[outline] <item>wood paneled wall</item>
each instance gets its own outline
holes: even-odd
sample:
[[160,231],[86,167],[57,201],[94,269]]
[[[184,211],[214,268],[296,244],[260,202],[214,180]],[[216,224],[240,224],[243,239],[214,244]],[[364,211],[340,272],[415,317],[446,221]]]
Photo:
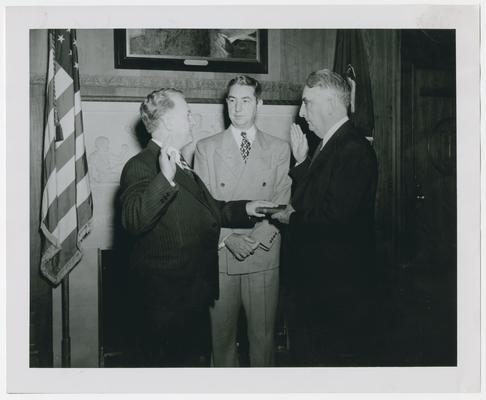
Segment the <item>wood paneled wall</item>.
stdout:
[[281,49],[281,80],[286,81],[294,82],[302,85],[308,75],[313,71],[324,68],[333,69],[334,60],[336,33],[335,29],[326,30],[318,29],[302,29],[300,30],[290,29],[288,30],[282,30],[280,43]]
[[364,30],[364,40],[368,56],[375,117],[374,146],[379,161],[379,175],[376,206],[376,221],[378,252],[381,262],[389,266],[394,260],[394,250],[395,246],[398,212],[398,202],[399,184],[398,169],[400,146],[400,87],[401,83],[400,60],[400,34],[398,30],[386,30]]

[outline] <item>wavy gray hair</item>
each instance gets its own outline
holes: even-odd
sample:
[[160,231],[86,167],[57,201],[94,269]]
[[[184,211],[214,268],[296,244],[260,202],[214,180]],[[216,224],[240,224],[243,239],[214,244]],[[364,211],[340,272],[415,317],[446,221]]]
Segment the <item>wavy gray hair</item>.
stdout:
[[179,94],[183,96],[183,92],[174,88],[161,88],[150,93],[141,104],[140,109],[140,115],[147,131],[151,134],[156,130],[159,125],[161,117],[170,109],[174,108],[174,103],[171,95],[175,94]]
[[310,88],[318,86],[327,89],[332,89],[336,91],[339,99],[346,108],[350,105],[351,94],[351,90],[350,86],[346,80],[339,74],[329,70],[330,69],[322,69],[317,71],[312,72],[307,78],[305,84]]

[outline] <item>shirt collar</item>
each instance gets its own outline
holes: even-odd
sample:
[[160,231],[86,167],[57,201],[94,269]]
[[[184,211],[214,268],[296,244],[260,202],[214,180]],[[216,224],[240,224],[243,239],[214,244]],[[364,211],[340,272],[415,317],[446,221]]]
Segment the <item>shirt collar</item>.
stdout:
[[159,141],[152,137],[151,140],[161,148],[163,147],[160,141]]
[[[181,155],[180,151],[173,147],[172,146],[168,146],[166,149],[166,153],[171,156],[175,157],[175,162],[180,166],[182,166],[181,161]],[[150,139],[155,143],[162,149],[163,146],[162,146],[161,142],[153,138]]]
[[333,125],[326,133],[323,138],[321,149],[321,150],[339,128],[350,119],[346,116],[340,120]]
[[253,142],[256,136],[256,126],[254,125],[248,129],[244,131],[232,125],[231,124],[230,128],[233,135],[238,145],[240,145],[242,140],[241,132],[245,132],[247,134],[247,138],[250,143],[254,143]]

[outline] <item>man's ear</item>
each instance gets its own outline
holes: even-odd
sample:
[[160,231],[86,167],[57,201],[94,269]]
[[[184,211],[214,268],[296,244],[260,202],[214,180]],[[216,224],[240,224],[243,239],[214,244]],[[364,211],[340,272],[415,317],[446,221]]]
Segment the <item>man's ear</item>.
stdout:
[[334,110],[337,106],[338,105],[338,101],[336,97],[334,96],[329,96],[328,99],[327,99],[331,107],[330,106],[330,110]]
[[164,124],[165,128],[168,130],[172,130],[173,124],[173,119],[170,112],[166,112],[161,118],[161,123]]
[[262,99],[258,99],[257,102],[257,106],[259,107],[263,105],[263,100]]

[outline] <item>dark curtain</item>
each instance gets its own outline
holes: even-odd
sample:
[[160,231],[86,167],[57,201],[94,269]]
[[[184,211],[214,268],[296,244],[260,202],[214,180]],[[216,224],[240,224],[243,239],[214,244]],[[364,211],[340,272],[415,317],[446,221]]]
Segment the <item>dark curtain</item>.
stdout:
[[355,111],[349,113],[350,119],[357,129],[361,131],[364,136],[373,137],[374,117],[373,104],[367,54],[365,49],[361,30],[355,29],[337,29],[336,46],[334,66],[334,71],[341,74],[345,77],[349,76],[354,72],[356,85],[355,98]]

